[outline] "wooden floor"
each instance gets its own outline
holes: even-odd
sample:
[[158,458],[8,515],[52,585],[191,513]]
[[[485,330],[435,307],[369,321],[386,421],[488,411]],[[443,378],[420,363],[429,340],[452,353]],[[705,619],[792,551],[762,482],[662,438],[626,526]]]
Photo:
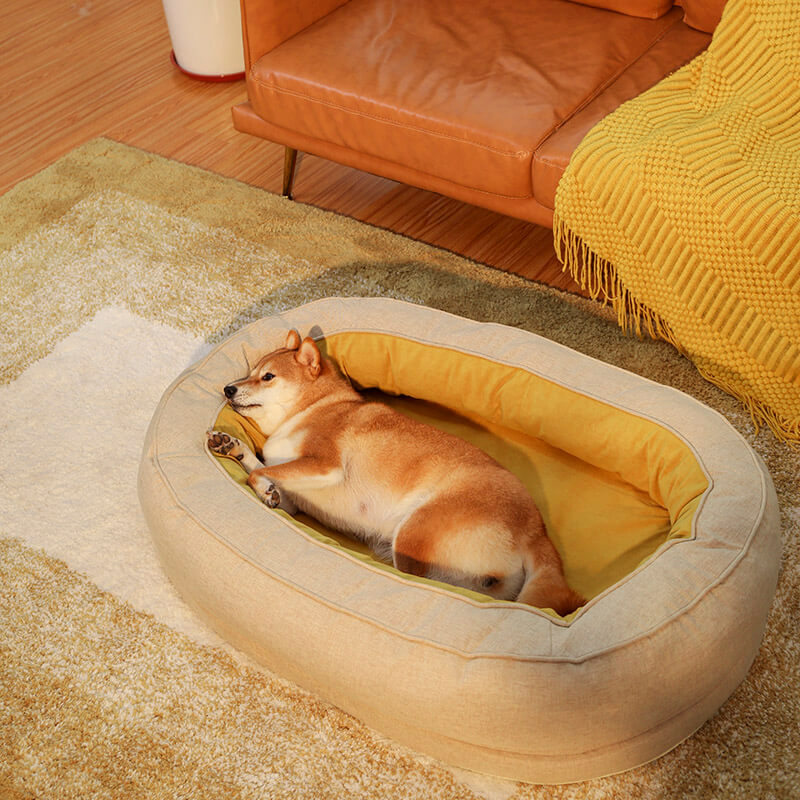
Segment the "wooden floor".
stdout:
[[[2,0],[0,7],[0,194],[90,138],[103,136],[229,176],[274,192],[280,191],[284,150],[276,145],[239,133],[232,128],[230,107],[246,98],[245,82],[209,83],[189,79],[170,63],[171,45],[160,0]],[[552,231],[305,155],[299,162],[294,194],[298,201],[326,208],[454,251],[489,265],[576,292],[580,289],[562,272],[552,250]]]

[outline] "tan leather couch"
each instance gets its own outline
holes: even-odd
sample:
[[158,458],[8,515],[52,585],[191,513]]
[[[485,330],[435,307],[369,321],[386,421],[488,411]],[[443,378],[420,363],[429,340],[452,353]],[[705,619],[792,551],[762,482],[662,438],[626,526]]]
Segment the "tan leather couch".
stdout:
[[[574,149],[594,123],[694,57],[709,44],[710,34],[684,23],[684,10],[665,0],[541,0],[241,0],[249,101],[233,109],[234,125],[240,130],[287,146],[284,194],[290,194],[294,152],[298,150],[550,227],[556,187]],[[725,0],[683,0],[710,6],[721,5]],[[649,14],[652,18],[611,11],[608,7]]]

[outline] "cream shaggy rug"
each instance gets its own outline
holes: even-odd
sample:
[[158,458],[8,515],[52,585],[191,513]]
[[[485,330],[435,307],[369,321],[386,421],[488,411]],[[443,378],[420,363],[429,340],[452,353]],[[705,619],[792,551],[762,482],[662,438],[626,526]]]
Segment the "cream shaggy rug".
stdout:
[[[0,475],[0,798],[483,798],[800,798],[800,495],[798,454],[753,425],[736,402],[699,378],[691,364],[662,343],[625,338],[606,311],[593,304],[472,263],[451,254],[101,139],[81,148],[0,198],[0,373],[0,428],[3,444]],[[205,628],[184,605],[161,571],[136,499],[136,474],[143,435],[161,392],[181,370],[227,334],[251,319],[329,295],[384,295],[525,328],[691,393],[728,416],[766,461],[776,484],[783,514],[784,564],[763,647],[748,677],[716,716],[671,754],[629,773],[568,787],[527,786],[460,771],[400,747],[288,682],[250,663]]]

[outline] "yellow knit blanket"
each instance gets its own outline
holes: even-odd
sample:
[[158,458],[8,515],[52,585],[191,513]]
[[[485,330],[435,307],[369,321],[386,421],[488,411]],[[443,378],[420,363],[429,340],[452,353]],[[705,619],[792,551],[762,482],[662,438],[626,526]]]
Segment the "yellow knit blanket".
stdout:
[[800,0],[729,0],[708,50],[649,91],[620,108],[590,131],[575,153],[557,190],[554,228],[556,249],[566,268],[594,296],[612,302],[624,329],[666,338],[691,358],[704,376],[744,402],[757,422],[764,421],[784,440],[800,444]]

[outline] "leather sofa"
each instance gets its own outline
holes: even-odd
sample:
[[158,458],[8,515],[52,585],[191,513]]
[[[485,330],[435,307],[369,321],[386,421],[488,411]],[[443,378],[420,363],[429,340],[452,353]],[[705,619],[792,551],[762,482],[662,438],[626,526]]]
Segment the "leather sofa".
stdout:
[[643,92],[706,48],[724,0],[682,0],[686,8],[673,7],[672,0],[310,0],[241,0],[247,79],[248,101],[232,109],[235,128],[286,146],[285,195],[290,196],[296,151],[302,151],[538,224],[551,227],[556,187],[574,149],[592,126],[624,102]]

